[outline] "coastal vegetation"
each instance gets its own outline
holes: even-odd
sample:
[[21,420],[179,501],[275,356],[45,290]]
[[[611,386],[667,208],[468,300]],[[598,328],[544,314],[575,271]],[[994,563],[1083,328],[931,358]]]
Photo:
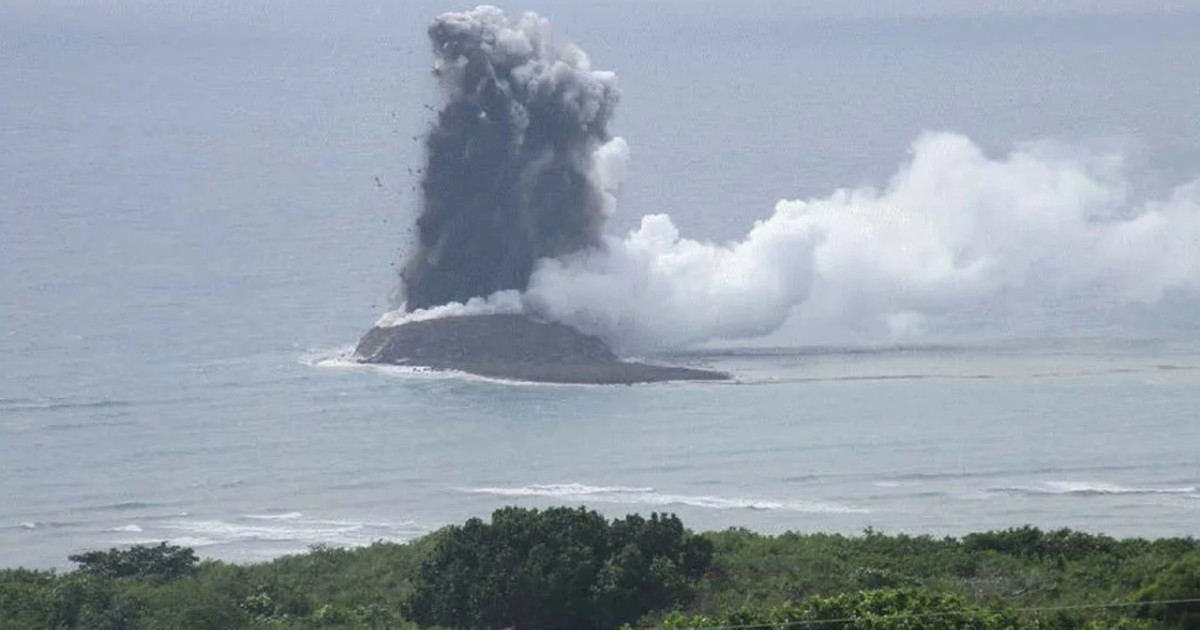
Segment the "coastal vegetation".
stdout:
[[887,534],[870,529],[858,535],[792,533],[770,536],[741,529],[695,534],[672,515],[630,516],[613,521],[584,508],[510,509],[496,510],[489,522],[475,518],[406,544],[382,542],[356,549],[316,547],[305,553],[247,565],[199,559],[191,549],[165,544],[88,552],[69,557],[78,567],[71,571],[0,569],[0,629],[168,630],[450,628],[476,630],[600,630],[625,627],[652,630],[778,630],[807,628],[864,629],[1087,630],[1200,629],[1200,542],[1192,538],[1124,539],[1069,530],[1045,531],[1030,527],[971,534],[958,538]]

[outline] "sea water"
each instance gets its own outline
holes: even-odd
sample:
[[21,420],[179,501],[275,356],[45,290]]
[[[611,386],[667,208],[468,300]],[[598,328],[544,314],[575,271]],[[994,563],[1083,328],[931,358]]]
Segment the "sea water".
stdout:
[[[586,505],[608,513],[675,511],[693,528],[954,534],[1028,524],[1140,536],[1195,535],[1200,505],[1200,346],[1188,300],[1112,324],[972,335],[822,340],[788,337],[702,348],[655,359],[729,370],[732,383],[598,387],[510,384],[458,375],[353,365],[345,353],[388,304],[415,203],[420,135],[438,102],[422,30],[444,4],[368,3],[340,9],[261,3],[222,12],[194,4],[62,6],[49,3],[0,7],[0,121],[0,566],[63,566],[73,551],[164,540],[193,547],[203,556],[249,561],[302,550],[313,544],[352,545],[407,539],[504,505]],[[621,79],[624,98],[616,129],[633,145],[633,164],[611,231],[623,232],[645,213],[668,212],[691,237],[737,239],[779,199],[827,195],[837,187],[885,183],[921,132],[950,128],[1000,152],[1021,141],[1050,137],[1081,146],[1119,146],[1129,159],[1131,195],[1153,198],[1200,173],[1198,18],[1194,15],[824,19],[767,3],[686,10],[671,3],[615,7],[545,3],[537,7]]]

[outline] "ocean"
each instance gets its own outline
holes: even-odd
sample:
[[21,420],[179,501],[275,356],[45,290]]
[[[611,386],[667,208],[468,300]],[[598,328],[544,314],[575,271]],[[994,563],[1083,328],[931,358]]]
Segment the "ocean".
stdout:
[[[469,8],[433,2],[282,3],[15,2],[0,9],[0,566],[55,567],[80,550],[165,540],[194,547],[201,556],[249,562],[327,545],[406,540],[506,505],[586,505],[608,514],[676,512],[691,528],[946,534],[1033,524],[1132,536],[1195,535],[1200,506],[1200,336],[1195,325],[1200,279],[1199,241],[1142,240],[1127,230],[1089,240],[1096,223],[1068,219],[1038,229],[978,210],[990,199],[1084,199],[1078,211],[1159,217],[1179,239],[1199,235],[1200,205],[1187,185],[1200,175],[1200,14],[821,16],[792,4],[757,0],[747,3],[530,3],[602,68],[617,73],[622,96],[613,130],[631,144],[631,159],[607,233],[619,240],[648,214],[667,213],[680,233],[706,248],[739,242],[784,199],[838,202],[837,190],[874,189],[883,206],[903,208],[923,155],[975,163],[944,197],[948,215],[977,217],[959,250],[987,252],[1003,273],[947,280],[907,268],[862,266],[922,247],[899,229],[853,249],[870,255],[817,262],[808,299],[769,335],[691,317],[679,288],[630,319],[642,340],[667,330],[701,331],[668,348],[626,346],[635,356],[731,371],[733,382],[606,387],[531,385],[352,363],[346,356],[360,335],[390,307],[418,203],[421,140],[440,102],[424,30],[438,12]],[[739,311],[766,312],[748,293],[718,294]],[[819,226],[837,237],[840,216],[832,210]]]

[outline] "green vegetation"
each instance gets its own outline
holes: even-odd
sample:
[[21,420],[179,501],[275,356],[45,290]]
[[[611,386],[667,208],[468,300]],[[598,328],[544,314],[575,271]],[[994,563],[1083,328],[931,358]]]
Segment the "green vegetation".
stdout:
[[933,629],[1014,630],[1200,630],[1200,564],[1200,542],[1193,539],[1118,539],[1068,530],[1044,531],[1030,527],[968,535],[960,539],[884,534],[870,530],[859,536],[790,533],[772,537],[738,529],[695,535],[672,515],[631,516],[611,521],[587,509],[504,509],[495,512],[490,523],[476,519],[438,531],[410,544],[379,543],[360,549],[313,548],[310,552],[250,566],[198,560],[192,550],[168,545],[90,552],[70,557],[79,567],[70,571],[0,570],[0,629],[167,630],[445,628],[477,630],[596,630],[625,627],[658,630],[828,628],[847,630]]
[[1141,609],[1147,617],[1163,620],[1165,627],[1193,630],[1200,629],[1200,601],[1188,601],[1200,598],[1200,551],[1192,551],[1162,572],[1152,581],[1138,592],[1137,599],[1142,602],[1149,602]]
[[164,542],[156,546],[138,546],[125,550],[95,551],[69,556],[69,560],[77,564],[79,572],[104,578],[136,580],[158,582],[166,582],[195,575],[197,571],[198,559],[193,550],[176,546],[170,546]]
[[419,624],[461,628],[533,630],[547,628],[586,630],[613,628],[635,620],[650,611],[684,604],[692,595],[692,586],[709,568],[713,548],[708,541],[687,531],[677,517],[653,514],[649,520],[635,514],[612,522],[586,509],[553,508],[543,512],[508,507],[494,512],[491,525],[473,518],[464,526],[445,529],[419,569],[404,611]]

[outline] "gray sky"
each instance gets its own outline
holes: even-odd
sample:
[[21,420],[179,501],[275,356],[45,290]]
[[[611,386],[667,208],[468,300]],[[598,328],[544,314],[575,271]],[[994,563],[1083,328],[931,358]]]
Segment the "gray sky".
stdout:
[[691,5],[707,8],[719,7],[725,10],[752,10],[759,5],[781,7],[818,16],[892,17],[897,16],[1073,14],[1154,13],[1200,12],[1200,0],[748,0],[594,0],[527,0],[523,2],[468,0],[461,2],[430,0],[353,0],[337,3],[303,0],[286,2],[279,0],[256,0],[235,2],[224,0],[1,0],[0,7],[24,11],[36,8],[101,9],[122,12],[132,10],[161,10],[166,7],[182,8],[199,13],[236,14],[275,9],[280,10],[303,6],[310,10],[334,13],[358,10],[369,7],[386,7],[405,4],[440,7],[445,11],[466,9],[478,4],[495,4],[511,12],[534,6],[552,7],[557,4],[591,4],[600,5],[627,4]]
[[822,0],[779,0],[810,11],[815,15],[832,16],[917,16],[962,15],[1007,15],[1079,13],[1164,13],[1200,10],[1200,0],[844,0],[840,1]]

